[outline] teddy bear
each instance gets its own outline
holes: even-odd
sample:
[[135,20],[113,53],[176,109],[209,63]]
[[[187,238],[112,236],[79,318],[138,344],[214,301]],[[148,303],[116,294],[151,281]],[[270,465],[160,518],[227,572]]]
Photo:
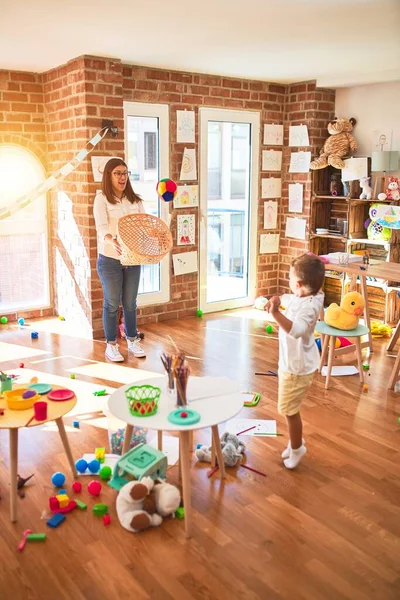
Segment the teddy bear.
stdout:
[[364,177],[359,180],[359,182],[360,186],[362,190],[362,191],[359,197],[361,199],[365,199],[370,200],[372,197],[372,188],[370,185],[370,177]]
[[163,518],[175,513],[181,502],[181,495],[179,490],[174,486],[164,481],[154,482],[151,477],[144,477],[139,481],[132,481],[123,486],[119,492],[117,497],[116,504],[117,516],[122,526],[129,531],[135,533],[143,531],[150,527],[155,527],[161,525]]
[[[225,466],[232,467],[236,466],[237,462],[243,458],[245,448],[245,444],[239,440],[237,436],[226,431],[220,438],[222,453]],[[199,461],[210,462],[211,464],[212,456],[212,447],[202,446],[195,451],[195,455]]]
[[353,118],[335,118],[329,123],[327,128],[330,135],[326,140],[318,158],[311,162],[310,167],[313,170],[322,169],[330,165],[339,169],[343,169],[345,164],[342,159],[352,153],[357,151],[357,143],[351,132],[357,121]]
[[385,193],[380,193],[378,196],[378,200],[384,201],[385,200],[400,200],[400,185],[397,177],[391,177],[390,179]]

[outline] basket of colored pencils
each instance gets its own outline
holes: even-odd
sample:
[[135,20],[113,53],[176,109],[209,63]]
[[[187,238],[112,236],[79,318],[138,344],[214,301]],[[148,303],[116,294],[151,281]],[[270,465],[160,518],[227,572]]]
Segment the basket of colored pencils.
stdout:
[[189,366],[187,364],[185,360],[185,355],[182,353],[180,353],[174,357],[173,370],[176,382],[177,396],[177,407],[187,406],[187,384],[190,372]]
[[174,377],[173,366],[174,360],[174,356],[171,354],[162,353],[160,356],[162,362],[166,373],[167,379],[167,385],[169,393],[174,392],[175,388]]

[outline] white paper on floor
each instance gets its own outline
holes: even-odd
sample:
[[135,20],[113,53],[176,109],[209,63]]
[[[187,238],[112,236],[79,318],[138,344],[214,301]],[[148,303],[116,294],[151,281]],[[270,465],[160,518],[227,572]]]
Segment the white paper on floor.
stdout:
[[32,377],[37,377],[39,383],[46,383],[58,385],[64,388],[70,389],[75,392],[77,399],[77,404],[66,416],[80,415],[82,414],[102,412],[103,407],[105,400],[108,396],[94,396],[93,392],[105,389],[108,394],[113,393],[116,388],[78,380],[80,379],[72,379],[52,374],[25,368],[19,368],[5,371],[9,374],[14,374],[19,375],[18,384],[29,384]]
[[[333,366],[331,372],[331,376],[344,376],[355,375],[359,373],[358,369],[354,366]],[[327,368],[325,365],[322,369],[322,376],[326,376],[327,374]]]
[[11,344],[11,343],[0,342],[0,362],[2,362],[14,360],[47,354],[51,354],[49,352],[36,348],[26,347],[22,345]]
[[[100,468],[104,466],[109,466],[113,471],[117,461],[121,458],[119,455],[111,454],[105,454],[105,461],[102,463]],[[83,454],[82,458],[89,463],[95,459],[95,454],[87,453],[88,454]],[[91,473],[88,468],[84,473],[78,473],[78,475],[86,476],[89,475],[93,477],[94,475],[98,475],[98,473]]]
[[[162,452],[167,456],[168,464],[169,466],[173,466],[178,462],[179,458],[179,438],[171,436],[163,435],[162,446]],[[149,444],[151,446],[158,449],[157,435]]]
[[232,419],[226,423],[226,431],[237,435],[240,432],[250,429],[241,435],[252,436],[257,433],[258,434],[262,433],[267,434],[277,434],[276,421],[274,420],[250,419],[244,419],[241,418],[237,419]]
[[91,364],[69,369],[66,371],[88,376],[116,382],[124,384],[136,382],[147,378],[164,377],[164,374],[148,371],[143,369],[127,367],[107,363],[99,362],[97,363]]

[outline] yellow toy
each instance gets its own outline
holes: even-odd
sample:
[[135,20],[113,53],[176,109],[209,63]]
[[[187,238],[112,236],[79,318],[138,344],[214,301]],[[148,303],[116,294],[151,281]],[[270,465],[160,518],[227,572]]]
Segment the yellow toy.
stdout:
[[348,331],[355,329],[358,326],[359,318],[363,313],[365,305],[363,296],[357,292],[348,292],[343,298],[339,307],[336,303],[332,303],[326,310],[324,320],[326,324],[341,330]]
[[13,390],[4,392],[5,397],[7,406],[10,410],[26,410],[32,408],[34,403],[40,399],[40,395],[33,390],[29,390],[28,388],[21,388]]
[[392,327],[383,323],[381,323],[377,321],[371,321],[371,333],[374,338],[383,337],[391,337],[392,333]]

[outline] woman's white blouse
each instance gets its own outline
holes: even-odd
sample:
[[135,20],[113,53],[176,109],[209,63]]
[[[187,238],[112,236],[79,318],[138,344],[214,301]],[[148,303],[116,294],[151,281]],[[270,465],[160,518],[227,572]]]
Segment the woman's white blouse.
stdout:
[[97,234],[97,239],[98,253],[111,258],[119,259],[119,257],[110,241],[105,240],[106,235],[116,236],[117,232],[117,223],[120,218],[129,214],[138,213],[146,213],[142,201],[133,204],[124,196],[121,201],[115,204],[111,204],[103,193],[98,193],[95,198],[93,210]]

